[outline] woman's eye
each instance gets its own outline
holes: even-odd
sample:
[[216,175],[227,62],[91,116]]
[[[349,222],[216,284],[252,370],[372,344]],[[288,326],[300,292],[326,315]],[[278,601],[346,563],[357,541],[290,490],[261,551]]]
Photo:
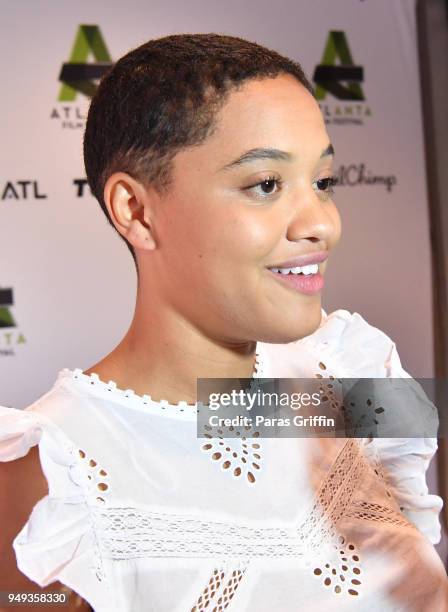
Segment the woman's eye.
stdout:
[[261,198],[265,198],[275,194],[281,190],[282,184],[281,179],[274,177],[269,177],[263,180],[256,184],[249,187],[245,188],[245,190],[253,193],[257,197]]
[[316,180],[313,184],[317,189],[317,191],[322,193],[326,195],[332,195],[334,192],[334,187],[337,183],[336,177],[332,176],[320,179]]
[[[267,199],[281,191],[283,186],[283,182],[280,178],[271,176],[243,190],[253,194],[257,199]],[[329,177],[322,178],[313,182],[313,186],[319,194],[328,199],[334,192],[334,188],[337,182],[336,176],[331,176]]]

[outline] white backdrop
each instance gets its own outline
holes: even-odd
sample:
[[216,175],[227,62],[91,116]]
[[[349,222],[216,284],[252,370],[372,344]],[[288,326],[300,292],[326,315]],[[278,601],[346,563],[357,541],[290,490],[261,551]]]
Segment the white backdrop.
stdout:
[[0,51],[4,89],[0,99],[3,141],[0,178],[0,405],[23,407],[50,388],[61,368],[86,368],[110,351],[124,335],[132,317],[137,280],[131,255],[109,226],[87,187],[79,198],[74,180],[85,178],[82,156],[82,130],[89,100],[81,93],[71,102],[58,101],[61,83],[57,80],[63,63],[69,60],[80,24],[98,25],[113,61],[150,38],[178,32],[216,32],[241,36],[264,44],[300,61],[310,79],[321,62],[330,31],[343,32],[354,65],[363,71],[362,89],[364,100],[341,100],[329,93],[320,102],[334,147],[341,178],[353,184],[338,187],[335,198],[341,212],[344,236],[332,256],[327,273],[322,306],[329,312],[339,307],[361,313],[369,322],[387,332],[396,343],[405,368],[416,377],[433,376],[430,253],[429,231],[425,181],[414,0],[280,0],[273,4],[268,0],[151,0],[131,0],[113,5],[105,0],[56,3],[50,0],[12,2],[3,0]]

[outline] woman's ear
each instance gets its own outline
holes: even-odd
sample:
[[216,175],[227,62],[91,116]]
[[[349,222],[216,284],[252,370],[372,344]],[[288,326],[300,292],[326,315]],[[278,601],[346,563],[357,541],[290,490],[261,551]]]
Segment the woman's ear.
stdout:
[[116,228],[135,249],[153,250],[156,246],[150,222],[152,215],[153,198],[151,189],[146,188],[138,181],[124,172],[116,172],[110,176],[106,182],[104,190],[104,200],[111,220]]

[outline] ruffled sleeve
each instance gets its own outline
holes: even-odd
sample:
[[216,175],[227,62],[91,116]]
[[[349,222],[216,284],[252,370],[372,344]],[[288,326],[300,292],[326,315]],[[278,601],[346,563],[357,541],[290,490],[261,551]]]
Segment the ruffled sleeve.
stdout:
[[39,443],[42,435],[42,427],[35,414],[26,410],[21,410],[0,406],[0,461],[4,462],[23,457],[28,453],[29,449]]
[[[429,493],[426,478],[426,472],[430,462],[438,449],[437,437],[403,438],[376,437],[365,441],[365,452],[368,457],[380,462],[382,472],[391,493],[397,500],[404,515],[434,544],[439,543],[441,536],[441,529],[439,515],[443,505],[442,497]],[[395,343],[382,331],[368,323],[361,315],[344,310],[338,310],[328,315],[324,311],[321,325],[317,331],[306,339],[305,343],[318,349],[324,348],[326,357],[332,364],[340,377],[357,378],[412,378],[403,368]],[[424,400],[418,384],[415,380],[410,386],[413,393],[418,394],[427,416],[426,423],[433,423],[432,403]],[[406,410],[406,403],[397,403],[397,410]],[[433,427],[429,426],[428,430],[434,431]]]
[[87,567],[92,548],[88,510],[77,470],[77,464],[73,446],[62,430],[43,414],[29,409],[24,410],[0,406],[0,460],[4,462],[25,456],[33,445],[39,444],[39,454],[42,468],[48,483],[49,493],[35,504],[27,521],[13,541],[13,545],[19,570],[38,585],[44,587],[57,580],[70,585],[73,571],[80,563]]
[[[391,492],[397,500],[404,515],[434,544],[439,543],[441,538],[441,527],[439,517],[444,502],[440,496],[430,493],[427,485],[426,474],[430,463],[438,448],[438,441],[436,437],[402,438],[388,438],[384,437],[372,439],[372,448],[384,468],[383,472],[389,485]],[[389,357],[385,365],[387,377],[396,378],[410,378],[409,374],[403,368],[395,345],[391,340],[391,346],[389,350]]]

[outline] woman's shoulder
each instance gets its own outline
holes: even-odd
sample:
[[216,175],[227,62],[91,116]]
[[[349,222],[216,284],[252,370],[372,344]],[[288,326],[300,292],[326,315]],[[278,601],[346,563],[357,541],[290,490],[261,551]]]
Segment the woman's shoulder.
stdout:
[[85,384],[77,384],[77,379],[81,370],[72,370],[65,368],[59,371],[55,380],[50,388],[24,408],[9,407],[0,405],[0,461],[8,461],[25,456],[31,448],[37,445],[45,447],[45,454],[63,462],[63,456],[73,452],[74,439],[85,436],[91,429],[97,413],[95,408],[101,404],[104,398],[90,391],[89,377],[84,376]]
[[69,446],[62,427],[63,417],[67,404],[71,398],[65,394],[60,384],[60,376],[51,388],[23,409],[9,406],[0,406],[0,461],[8,461],[21,458],[28,454],[30,449],[40,444],[43,438],[48,442],[52,439],[57,439],[58,443],[65,447]]
[[3,550],[7,552],[8,560],[11,556],[11,567],[16,564],[12,557],[12,548],[10,548],[13,539],[26,522],[34,506],[48,494],[48,484],[40,463],[38,447],[34,445],[26,455],[0,466],[0,481],[3,494],[1,508],[2,524],[1,537]]
[[0,406],[0,463],[0,478],[2,490],[7,492],[3,497],[5,507],[1,510],[8,528],[2,532],[1,543],[8,555],[7,569],[10,576],[17,576],[15,567],[25,576],[42,587],[55,583],[64,567],[75,554],[78,543],[88,529],[84,492],[76,477],[76,447],[64,429],[50,417],[63,403],[63,398],[56,386],[24,409]]

